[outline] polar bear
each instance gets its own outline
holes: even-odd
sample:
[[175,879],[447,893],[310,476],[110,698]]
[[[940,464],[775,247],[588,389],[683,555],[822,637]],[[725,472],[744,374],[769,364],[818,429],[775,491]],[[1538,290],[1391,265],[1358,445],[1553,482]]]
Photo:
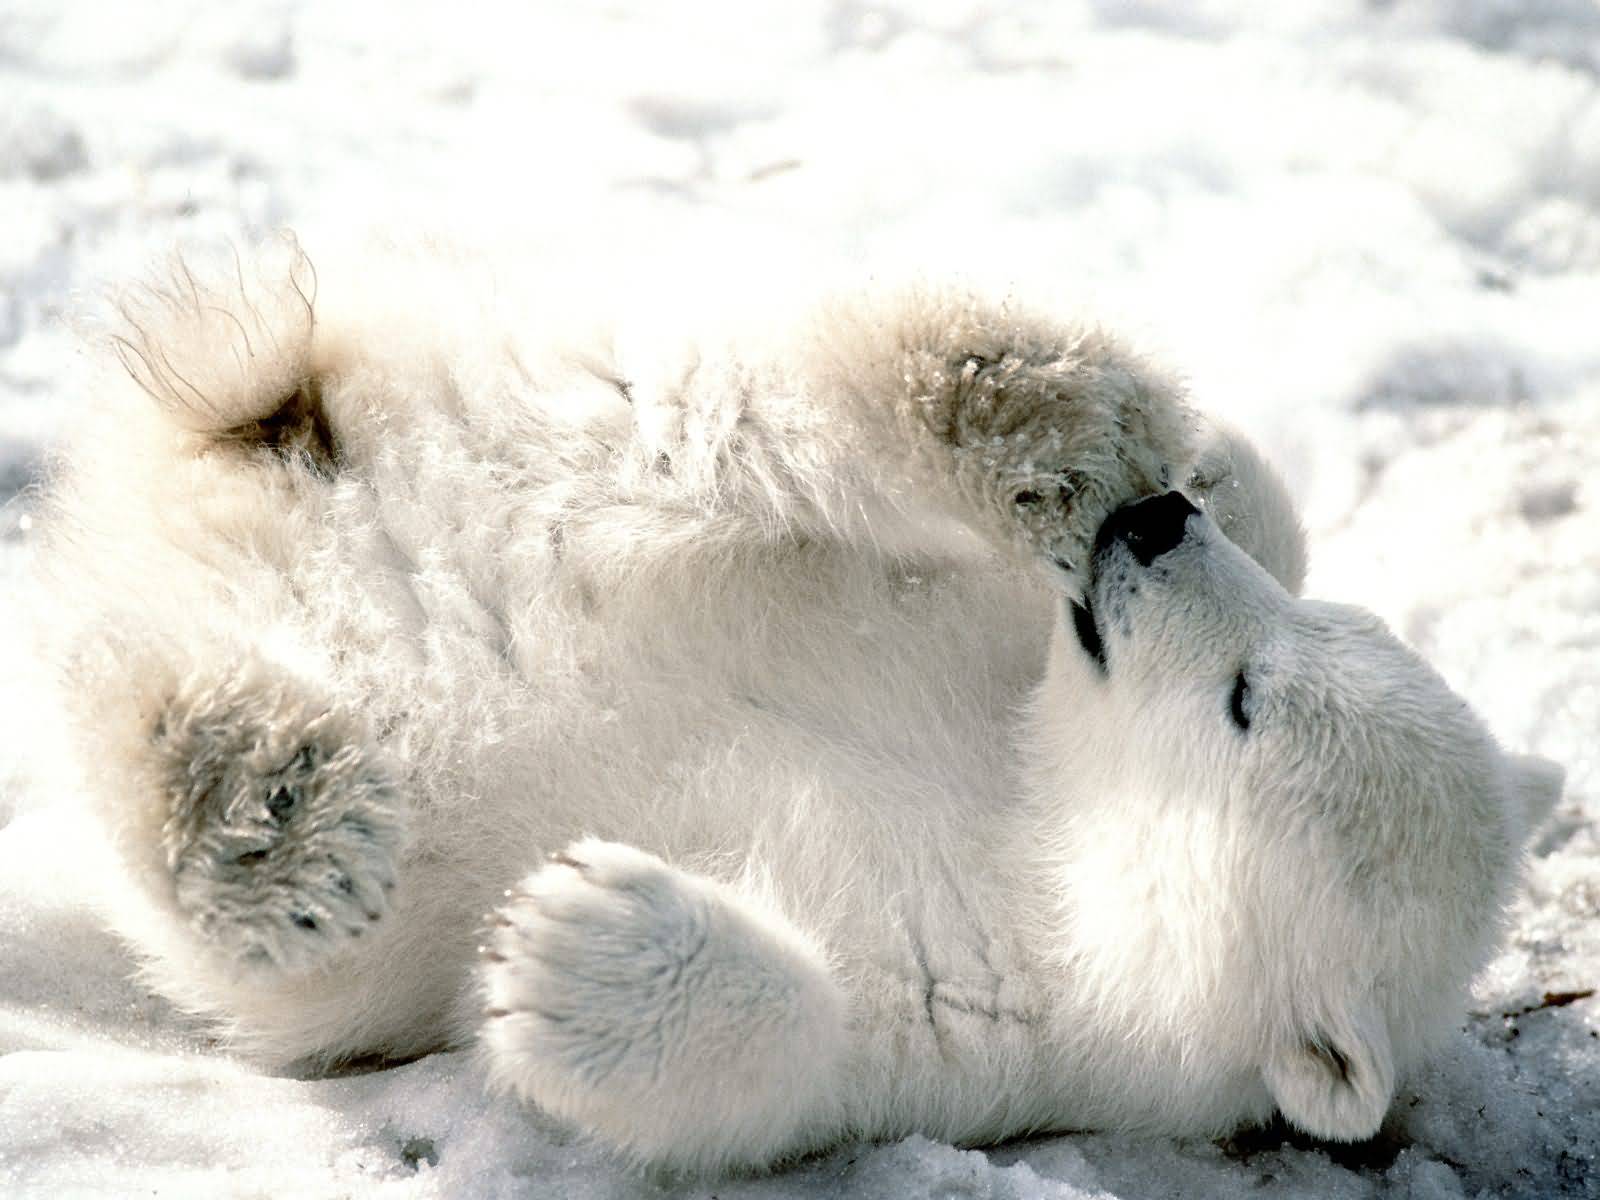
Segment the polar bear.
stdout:
[[560,304],[498,324],[440,273],[339,306],[288,240],[206,272],[187,263],[124,298],[113,373],[55,469],[38,550],[39,643],[60,680],[79,791],[117,854],[107,911],[166,993],[266,1063],[324,1063],[477,1044],[490,1081],[642,1162],[691,1171],[760,1167],[844,1138],[924,1134],[970,1145],[1045,1130],[1097,1128],[1215,1135],[1274,1114],[1323,1139],[1373,1135],[1402,1073],[1460,1016],[1466,986],[1495,944],[1527,834],[1557,799],[1560,769],[1501,751],[1467,706],[1369,614],[1299,598],[1304,543],[1283,486],[1242,435],[1193,414],[1176,380],[1108,335],[933,285],[829,300],[790,327],[665,337],[562,326]]

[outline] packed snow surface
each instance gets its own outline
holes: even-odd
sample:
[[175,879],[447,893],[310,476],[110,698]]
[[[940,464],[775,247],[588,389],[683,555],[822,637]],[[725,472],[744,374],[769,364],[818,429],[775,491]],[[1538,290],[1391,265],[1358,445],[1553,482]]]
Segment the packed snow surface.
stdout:
[[0,605],[9,605],[29,548],[29,483],[79,400],[74,322],[106,287],[179,241],[278,227],[327,225],[473,238],[503,251],[504,270],[538,270],[540,248],[674,246],[689,263],[727,257],[832,263],[836,278],[907,266],[1048,292],[1122,329],[1188,372],[1200,405],[1230,415],[1263,442],[1293,482],[1312,537],[1311,593],[1375,608],[1479,709],[1509,747],[1558,759],[1569,770],[1567,796],[1542,832],[1509,944],[1480,981],[1463,1034],[1426,1074],[1407,1082],[1379,1139],[1339,1149],[1268,1131],[1214,1144],[1078,1134],[978,1150],[910,1140],[848,1147],[769,1178],[682,1183],[640,1175],[509,1101],[488,1099],[468,1052],[317,1080],[267,1076],[234,1059],[131,977],[133,963],[94,915],[98,864],[59,798],[30,783],[29,751],[48,752],[12,634],[0,634],[0,708],[9,731],[0,763],[0,1195],[658,1197],[1446,1197],[1600,1195],[1600,655],[1600,9],[1590,0],[1195,0],[1051,0],[995,5],[949,0],[553,4],[259,3],[110,5],[87,0],[3,0],[0,30]]

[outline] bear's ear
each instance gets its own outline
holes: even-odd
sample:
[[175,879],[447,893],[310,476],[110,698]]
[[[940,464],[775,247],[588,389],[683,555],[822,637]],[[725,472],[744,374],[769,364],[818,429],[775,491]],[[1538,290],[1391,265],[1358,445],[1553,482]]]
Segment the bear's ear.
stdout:
[[1360,1141],[1375,1135],[1389,1106],[1394,1086],[1394,1068],[1390,1040],[1384,1021],[1376,1006],[1368,1002],[1336,1019],[1311,1029],[1304,1038],[1276,1050],[1263,1069],[1264,1080],[1282,1114],[1291,1124],[1319,1138],[1345,1142]]
[[1565,769],[1553,761],[1530,755],[1507,754],[1506,759],[1506,775],[1513,807],[1513,816],[1519,846],[1548,817],[1562,794],[1565,775]]

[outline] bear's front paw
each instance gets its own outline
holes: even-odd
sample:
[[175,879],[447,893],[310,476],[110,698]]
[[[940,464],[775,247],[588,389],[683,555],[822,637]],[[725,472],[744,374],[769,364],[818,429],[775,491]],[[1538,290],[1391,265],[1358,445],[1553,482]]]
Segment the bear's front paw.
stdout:
[[529,877],[492,919],[484,948],[485,1040],[495,1078],[547,1110],[576,1122],[641,1160],[692,1168],[765,1163],[789,1147],[823,1110],[843,1043],[843,1000],[813,948],[787,924],[713,881],[676,870],[653,856],[627,846],[587,839],[552,857],[550,865]]
[[186,689],[167,709],[153,737],[171,800],[163,837],[177,905],[198,935],[240,966],[299,971],[313,968],[361,936],[388,910],[404,830],[389,774],[374,762],[353,726],[334,712],[300,703],[292,687],[248,677],[215,687]]
[[888,341],[872,379],[897,396],[902,433],[915,458],[929,448],[950,474],[930,482],[954,501],[955,515],[1044,566],[1049,576],[1070,591],[1087,583],[1089,557],[1099,525],[1113,510],[1141,497],[1166,491],[1184,477],[1192,454],[1193,422],[1178,381],[1100,330],[1078,328],[979,301],[948,297],[911,305],[897,319]]

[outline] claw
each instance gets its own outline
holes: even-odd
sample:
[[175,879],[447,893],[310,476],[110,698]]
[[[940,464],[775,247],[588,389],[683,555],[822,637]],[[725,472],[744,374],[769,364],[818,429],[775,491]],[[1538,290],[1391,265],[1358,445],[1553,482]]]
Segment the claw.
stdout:
[[273,790],[266,801],[266,807],[271,821],[277,825],[285,824],[297,803],[297,797],[291,788],[280,785]]

